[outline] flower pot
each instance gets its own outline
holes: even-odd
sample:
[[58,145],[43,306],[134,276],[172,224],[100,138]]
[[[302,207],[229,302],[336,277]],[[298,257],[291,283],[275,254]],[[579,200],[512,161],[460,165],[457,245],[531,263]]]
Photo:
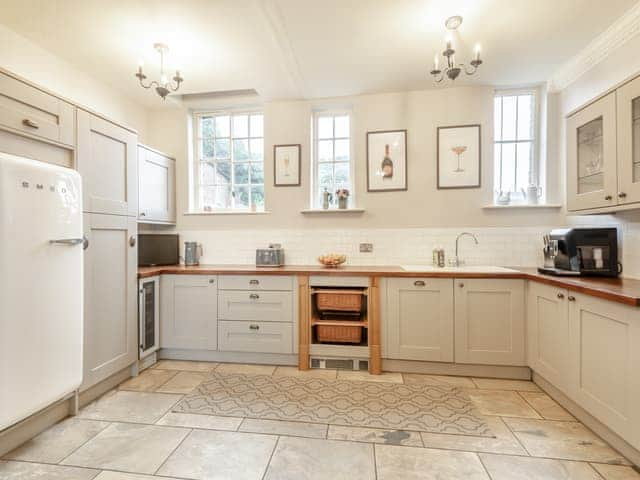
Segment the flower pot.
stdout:
[[348,207],[348,197],[341,197],[339,198],[338,199],[338,208],[341,209],[347,209]]

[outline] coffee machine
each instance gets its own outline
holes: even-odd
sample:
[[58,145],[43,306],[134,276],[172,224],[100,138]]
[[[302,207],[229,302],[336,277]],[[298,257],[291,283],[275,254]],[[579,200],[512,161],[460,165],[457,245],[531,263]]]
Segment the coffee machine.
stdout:
[[545,237],[545,267],[538,268],[539,273],[561,276],[595,276],[616,277],[620,274],[622,269],[618,259],[618,241],[616,228],[567,228],[552,230],[549,235]]

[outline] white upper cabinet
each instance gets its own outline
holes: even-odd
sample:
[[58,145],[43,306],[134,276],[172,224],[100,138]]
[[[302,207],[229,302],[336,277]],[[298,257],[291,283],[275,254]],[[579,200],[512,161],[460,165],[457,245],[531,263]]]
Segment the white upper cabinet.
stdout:
[[569,211],[576,211],[615,206],[617,202],[617,192],[616,127],[616,93],[612,92],[574,114],[567,119],[567,203]]
[[640,78],[636,78],[617,90],[618,163],[618,203],[625,204],[640,202]]
[[83,110],[78,109],[77,168],[83,178],[83,208],[85,212],[117,215],[138,216],[137,146],[137,135],[130,131]]
[[138,152],[139,211],[138,218],[141,223],[161,223],[174,224],[176,220],[175,181],[175,160],[167,156],[143,146],[139,144]]

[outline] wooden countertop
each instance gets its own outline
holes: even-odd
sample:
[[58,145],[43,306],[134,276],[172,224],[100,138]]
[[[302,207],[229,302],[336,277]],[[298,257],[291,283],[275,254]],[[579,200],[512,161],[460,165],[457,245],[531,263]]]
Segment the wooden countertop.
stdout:
[[625,278],[571,277],[561,277],[539,274],[536,268],[511,267],[515,272],[484,273],[480,272],[469,273],[441,272],[436,271],[426,272],[407,271],[398,266],[344,266],[337,268],[327,268],[317,265],[289,265],[281,267],[257,267],[253,265],[202,265],[190,267],[179,266],[139,267],[137,277],[142,278],[163,274],[184,275],[207,275],[228,274],[251,275],[308,275],[351,276],[427,278],[501,278],[522,279],[534,281],[628,305],[640,307],[640,280]]

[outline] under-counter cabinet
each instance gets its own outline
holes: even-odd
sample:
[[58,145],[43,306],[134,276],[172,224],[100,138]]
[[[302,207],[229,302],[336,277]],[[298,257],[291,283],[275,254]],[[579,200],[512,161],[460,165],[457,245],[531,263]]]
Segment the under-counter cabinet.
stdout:
[[161,289],[160,344],[161,348],[204,350],[217,350],[217,333],[218,329],[217,312],[217,277],[206,275],[163,275],[161,279]]
[[85,390],[135,362],[138,357],[137,302],[136,274],[137,270],[136,223],[135,218],[124,216],[89,214],[84,214],[84,234],[86,238],[84,260],[84,376],[81,390]]
[[452,362],[454,358],[454,337],[453,280],[432,278],[387,278],[385,325],[385,357],[393,359]]
[[535,371],[563,392],[568,393],[570,367],[569,340],[569,294],[567,290],[539,283],[529,282],[528,286],[527,309],[527,338],[529,366]]
[[526,366],[525,346],[525,284],[524,280],[502,279],[455,279],[455,363],[497,365]]
[[135,133],[83,110],[77,109],[77,149],[76,156],[77,168],[83,179],[83,210],[92,213],[99,213],[115,215],[138,216],[137,141],[137,137]]
[[176,224],[175,180],[175,160],[161,153],[139,144],[138,149],[138,185],[139,205],[138,220],[142,223]]

